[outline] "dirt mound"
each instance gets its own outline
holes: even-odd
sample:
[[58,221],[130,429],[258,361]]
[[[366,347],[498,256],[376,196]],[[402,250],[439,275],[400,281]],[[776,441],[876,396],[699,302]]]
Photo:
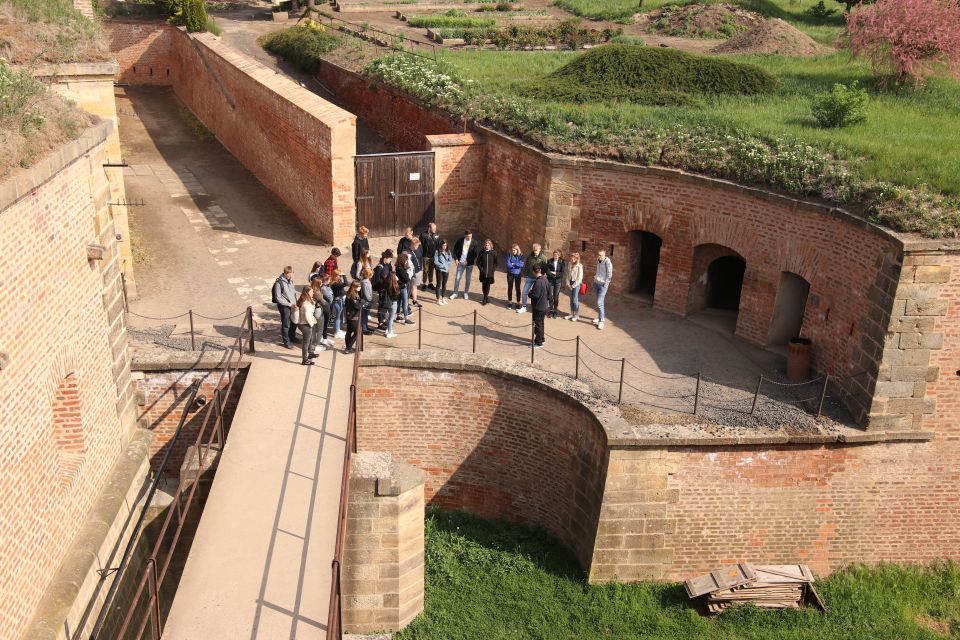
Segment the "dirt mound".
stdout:
[[85,18],[77,11],[64,9],[62,16],[51,20],[40,14],[31,15],[30,10],[20,6],[15,7],[7,4],[0,4],[0,57],[12,64],[90,62],[110,60],[110,54],[98,24]]
[[778,54],[786,56],[811,56],[829,53],[832,49],[815,41],[807,35],[781,19],[770,19],[754,27],[729,39],[711,50],[712,53],[753,54]]
[[685,5],[668,5],[650,12],[636,15],[635,20],[646,32],[669,36],[695,38],[728,38],[763,23],[764,19],[762,15],[733,4],[715,4],[711,5],[687,4]]

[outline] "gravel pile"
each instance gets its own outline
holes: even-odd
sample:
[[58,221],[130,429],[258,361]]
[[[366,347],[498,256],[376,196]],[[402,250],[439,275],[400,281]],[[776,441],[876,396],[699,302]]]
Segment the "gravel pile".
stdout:
[[781,19],[770,19],[735,36],[712,49],[710,53],[749,54],[777,54],[792,57],[821,55],[832,52],[830,48],[818,43],[807,35]]

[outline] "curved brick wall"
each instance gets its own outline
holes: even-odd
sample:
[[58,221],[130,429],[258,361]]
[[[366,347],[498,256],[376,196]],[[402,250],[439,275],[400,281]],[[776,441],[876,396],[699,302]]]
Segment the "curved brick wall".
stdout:
[[426,472],[425,489],[427,504],[544,526],[572,548],[585,569],[590,565],[606,470],[606,437],[596,417],[562,389],[571,383],[559,377],[516,363],[466,356],[463,362],[484,362],[466,371],[462,362],[428,362],[417,362],[414,354],[406,365],[375,366],[377,359],[366,357],[358,379],[358,451],[386,451]]

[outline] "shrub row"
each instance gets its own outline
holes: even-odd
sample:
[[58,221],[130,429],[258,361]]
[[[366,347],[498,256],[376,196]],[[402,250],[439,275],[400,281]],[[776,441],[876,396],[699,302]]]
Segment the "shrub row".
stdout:
[[960,198],[943,196],[922,185],[907,188],[861,176],[858,158],[838,148],[820,148],[788,137],[758,134],[709,124],[658,126],[624,120],[615,111],[595,112],[573,105],[540,103],[524,98],[483,94],[474,82],[463,79],[451,66],[411,56],[395,55],[377,59],[366,67],[366,73],[412,94],[428,104],[487,125],[551,151],[608,158],[639,164],[673,167],[750,184],[764,185],[796,195],[819,197],[843,205],[895,230],[922,233],[930,237],[960,236]]
[[493,27],[497,22],[491,18],[484,18],[438,15],[433,16],[415,16],[408,18],[407,22],[410,26],[420,28],[443,28],[448,27],[453,28],[457,27],[461,28],[474,27]]
[[293,63],[302,70],[309,72],[315,72],[319,67],[323,54],[328,53],[337,47],[340,43],[340,39],[331,34],[319,23],[307,19],[299,25],[274,32],[264,36],[261,42],[262,46],[269,51],[280,56]]
[[607,42],[622,33],[622,29],[591,29],[581,28],[578,20],[567,20],[554,27],[540,27],[513,25],[502,28],[462,29],[443,29],[438,32],[444,38],[461,38],[469,45],[482,45],[489,41],[500,49],[516,48],[521,49],[552,45],[577,49],[587,44],[593,45]]

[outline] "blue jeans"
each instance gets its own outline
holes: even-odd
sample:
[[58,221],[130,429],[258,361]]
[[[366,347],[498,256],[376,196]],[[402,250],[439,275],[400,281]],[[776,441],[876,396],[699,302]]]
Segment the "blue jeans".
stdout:
[[521,306],[526,307],[527,305],[528,296],[529,292],[536,280],[535,278],[527,277],[524,282],[523,286],[522,295]]
[[580,289],[579,285],[570,289],[570,305],[571,315],[577,316],[578,314],[580,304],[579,300],[580,294]]
[[598,284],[594,284],[594,288],[597,296],[598,319],[602,322],[605,318],[605,308],[604,304],[609,284],[600,285]]
[[397,301],[392,299],[389,303],[388,312],[386,323],[386,333],[388,334],[393,333],[393,329],[394,321],[396,317],[397,313]]
[[369,332],[369,323],[370,307],[363,306],[361,316],[362,330]]
[[287,345],[296,339],[297,329],[297,325],[292,323],[291,314],[291,307],[283,305],[278,305],[278,309],[281,317],[281,336],[283,344]]
[[334,333],[336,334],[340,332],[341,328],[344,299],[343,298],[335,297],[332,303],[332,312],[334,328]]
[[472,275],[474,265],[462,265],[457,262],[453,294],[458,294],[462,277],[466,272],[466,280],[464,289],[464,293],[469,294]]
[[406,317],[410,317],[409,292],[409,288],[406,286],[402,286],[400,293],[400,304],[399,309],[402,314]]

